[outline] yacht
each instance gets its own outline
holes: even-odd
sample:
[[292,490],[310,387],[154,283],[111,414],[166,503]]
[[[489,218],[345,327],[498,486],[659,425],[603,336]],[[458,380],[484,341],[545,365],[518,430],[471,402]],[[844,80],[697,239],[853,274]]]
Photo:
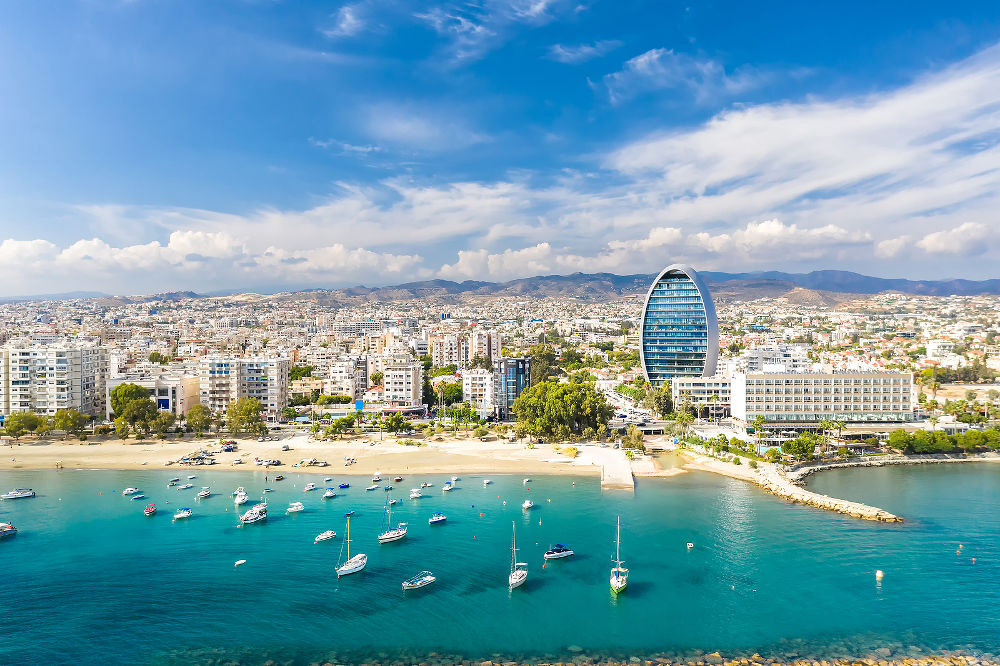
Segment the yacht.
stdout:
[[545,560],[565,558],[573,555],[574,551],[564,544],[557,544],[545,552],[543,556]]
[[[36,493],[33,489],[17,488],[1,495],[0,494],[0,499],[17,499],[35,497]],[[138,492],[138,489],[132,489],[134,492]],[[126,493],[122,492],[124,496]]]
[[382,530],[378,536],[379,544],[397,541],[405,537],[407,533],[407,523],[399,523],[395,528],[391,527],[391,510],[390,505],[394,502],[389,500],[388,494],[386,498],[385,514],[383,519]]
[[182,490],[189,489],[193,487],[193,484],[188,483],[178,486],[177,487],[178,490]]
[[418,499],[422,497],[424,497],[423,496],[422,492],[418,489],[411,489],[409,496],[410,499]]
[[424,571],[402,582],[402,587],[403,591],[416,589],[424,587],[436,581],[435,575],[428,571]]
[[174,515],[173,518],[174,520],[185,519],[190,517],[194,514],[191,508],[184,507],[179,509]]
[[526,499],[522,504],[522,509],[524,510],[528,510],[532,508],[533,508],[534,504],[532,500],[528,499]]
[[483,481],[483,485],[486,486],[490,485],[492,482],[492,480],[490,479],[484,479]]
[[[128,496],[133,495],[139,492],[139,488],[129,487],[122,491],[122,496]],[[9,492],[2,497],[5,499],[11,499],[11,497],[6,496],[11,494]],[[10,492],[18,492],[24,489],[18,489]]]
[[512,532],[511,569],[508,580],[510,590],[520,586],[525,582],[528,573],[527,568],[527,563],[519,562],[516,561],[516,526],[512,520]]
[[434,485],[431,483],[423,482],[419,485],[421,489],[429,487],[431,487]]
[[249,499],[249,495],[245,492],[242,491],[234,496],[234,502],[237,506],[245,504]]
[[315,483],[310,482],[304,486],[303,492],[313,491],[317,489],[317,487]]
[[314,538],[314,543],[318,543],[318,542],[332,539],[336,537],[336,532],[332,530],[328,530],[321,533]]
[[325,499],[333,498],[336,497],[337,493],[331,488],[327,488],[324,493],[322,497]]
[[148,517],[153,515],[157,512],[157,508],[155,504],[150,503],[145,506],[144,511],[144,515]]
[[379,486],[376,484],[374,484],[366,488],[366,491],[370,491],[377,490]]
[[347,551],[347,560],[342,564],[337,567],[336,572],[338,577],[359,572],[364,569],[367,563],[367,555],[363,553],[356,554],[352,557],[350,554],[350,516],[347,514],[347,534],[345,544]]
[[262,497],[260,503],[256,504],[249,510],[240,516],[240,522],[244,524],[249,524],[265,520],[267,517],[267,504]]
[[242,494],[246,494],[245,488],[241,486],[232,492],[232,494],[234,497],[242,493]]
[[196,498],[201,499],[207,498],[211,495],[211,491],[209,487],[202,487],[202,489],[198,492]]
[[137,500],[146,498],[146,497],[142,492],[135,494],[130,497],[131,500]]
[[286,513],[291,513],[300,512],[304,510],[304,506],[302,502],[292,502],[286,510]]
[[623,562],[620,558],[620,515],[617,522],[616,554],[614,560],[616,566],[611,569],[610,582],[611,590],[616,594],[625,590],[628,582],[629,569],[622,567]]
[[350,487],[350,484],[345,482],[346,483],[341,483],[337,486],[341,489],[346,489]]
[[17,530],[12,524],[8,523],[0,522],[0,538],[2,538],[16,535]]
[[449,481],[444,483],[442,487],[442,491],[445,492],[451,491],[454,487],[452,483],[452,482]]
[[377,473],[371,478],[372,483],[377,483],[381,482],[381,478],[379,473]]
[[435,512],[428,522],[430,524],[435,524],[442,523],[446,521],[446,514],[439,512]]

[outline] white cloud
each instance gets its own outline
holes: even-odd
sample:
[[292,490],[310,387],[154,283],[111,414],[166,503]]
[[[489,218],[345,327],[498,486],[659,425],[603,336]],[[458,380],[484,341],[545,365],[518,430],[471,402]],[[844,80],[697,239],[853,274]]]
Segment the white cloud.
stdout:
[[908,247],[910,240],[910,236],[904,235],[899,237],[883,240],[877,243],[875,249],[875,256],[880,258],[889,259],[897,257]]
[[333,27],[326,29],[322,31],[324,35],[330,38],[350,37],[359,33],[364,27],[364,22],[360,17],[360,4],[348,4],[341,7],[335,15],[335,23]]
[[967,222],[955,228],[933,232],[926,235],[915,244],[928,253],[937,254],[968,255],[984,253],[988,248],[988,244],[995,235],[984,223]]
[[550,47],[549,58],[567,64],[576,64],[600,57],[621,46],[622,42],[615,40],[603,40],[588,44],[570,45],[556,44]]
[[364,115],[367,133],[378,142],[418,150],[453,150],[491,141],[490,137],[474,130],[462,119],[455,116],[454,111],[437,108],[426,108],[418,105],[393,103],[370,106]]

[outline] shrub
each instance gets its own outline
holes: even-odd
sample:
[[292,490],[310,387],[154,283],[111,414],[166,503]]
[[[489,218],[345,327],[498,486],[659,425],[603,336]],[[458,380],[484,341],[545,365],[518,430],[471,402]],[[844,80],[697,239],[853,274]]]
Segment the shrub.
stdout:
[[476,437],[482,437],[488,434],[489,431],[484,426],[479,426],[474,429],[473,434]]
[[574,446],[568,446],[563,449],[562,452],[565,455],[571,458],[575,458],[578,454],[578,449]]
[[738,456],[734,456],[732,462],[735,465],[741,465],[741,461],[739,457]]
[[758,467],[756,460],[751,459],[748,463],[749,467],[753,469],[757,469]]

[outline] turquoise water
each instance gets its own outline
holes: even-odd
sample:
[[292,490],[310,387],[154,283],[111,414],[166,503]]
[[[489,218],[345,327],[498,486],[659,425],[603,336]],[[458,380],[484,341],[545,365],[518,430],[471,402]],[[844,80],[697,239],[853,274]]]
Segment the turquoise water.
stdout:
[[[772,654],[860,654],[879,645],[1000,651],[1000,466],[984,464],[830,471],[812,479],[811,488],[863,500],[907,517],[902,525],[875,524],[775,499],[755,487],[701,472],[661,480],[640,480],[635,493],[601,492],[597,478],[538,477],[525,490],[520,477],[493,476],[494,483],[484,489],[481,476],[465,476],[452,493],[441,493],[444,476],[408,477],[393,492],[400,500],[393,517],[410,523],[409,537],[381,547],[375,540],[382,519],[383,491],[365,492],[366,478],[338,476],[326,485],[320,476],[290,475],[285,481],[268,483],[271,517],[263,524],[238,527],[230,492],[242,484],[253,497],[265,486],[263,472],[74,471],[0,472],[0,488],[35,487],[39,498],[0,502],[0,520],[13,522],[22,532],[0,543],[5,594],[0,596],[0,663],[194,663],[230,658],[257,664],[267,657],[296,663],[401,658],[406,662],[430,653],[481,658],[499,654],[516,659],[565,657],[583,648],[584,652],[637,654],[694,650]],[[353,547],[368,554],[365,573],[336,580],[335,568],[344,535],[344,511],[356,511],[351,524]],[[622,516],[623,557],[631,570],[629,590],[616,600],[607,587],[616,515]],[[527,585],[511,593],[506,588],[512,520],[518,531],[519,559],[530,563]],[[399,583],[426,568],[439,578],[430,588],[403,595]],[[321,487],[349,479],[351,488],[332,501],[300,489],[314,480]],[[577,556],[543,565],[542,552],[555,541],[569,543]],[[166,487],[168,477],[198,473],[186,492]],[[408,489],[425,480],[435,484],[422,500],[407,500]],[[130,501],[119,494],[125,486],[140,486],[148,500]],[[170,522],[178,506],[192,506],[196,514],[189,521]],[[339,532],[336,540],[313,544],[314,535],[329,528]],[[283,514],[290,500],[306,503],[307,511],[289,516]],[[446,525],[428,526],[427,520],[435,510],[449,515]],[[199,502],[193,494],[206,484],[219,494]],[[160,512],[150,519],[141,514],[146,501],[157,502]],[[519,508],[527,495],[538,507],[527,514]],[[884,569],[885,579],[877,585],[874,572]]]

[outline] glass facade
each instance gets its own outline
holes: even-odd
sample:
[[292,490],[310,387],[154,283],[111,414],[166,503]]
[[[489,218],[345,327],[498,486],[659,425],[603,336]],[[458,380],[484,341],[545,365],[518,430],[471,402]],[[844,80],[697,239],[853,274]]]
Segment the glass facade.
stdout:
[[653,284],[647,296],[643,312],[640,355],[646,379],[656,388],[675,376],[711,376],[715,374],[718,354],[718,329],[714,306],[707,288],[695,272],[687,266],[673,265],[664,270]]

